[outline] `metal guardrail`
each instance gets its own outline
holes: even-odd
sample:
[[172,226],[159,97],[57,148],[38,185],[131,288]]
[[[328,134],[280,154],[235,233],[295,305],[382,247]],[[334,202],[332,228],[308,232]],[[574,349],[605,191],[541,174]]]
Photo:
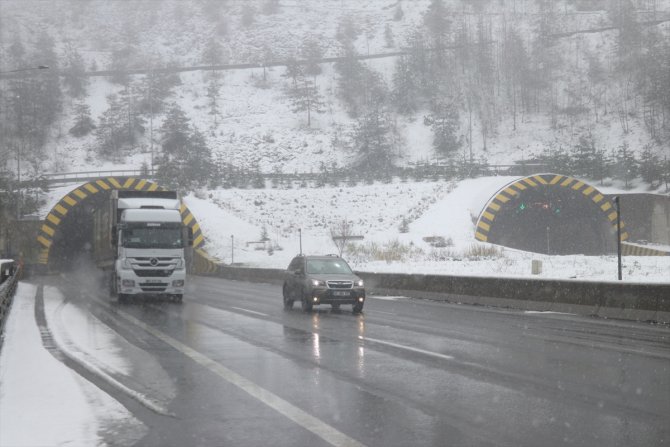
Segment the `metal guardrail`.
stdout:
[[[101,170],[43,174],[37,181],[51,185],[72,183],[80,181],[89,181],[105,177],[140,177],[150,179],[155,178],[156,169],[126,169],[124,170]],[[479,174],[496,175],[528,175],[546,170],[547,165],[536,163],[526,163],[524,164],[473,165],[472,170]],[[363,175],[354,171],[340,170],[340,171],[297,173],[249,173],[267,181],[278,180],[316,180],[322,177],[335,176],[342,180],[351,178],[364,177]],[[458,167],[445,165],[416,163],[389,173],[391,177],[411,176],[427,178],[443,174],[458,175],[460,171]],[[23,182],[24,187],[35,183],[35,179]]]
[[[4,263],[0,265],[1,272],[0,273],[5,279],[0,285],[0,334],[1,336],[3,330],[6,316],[8,315],[18,280],[22,272],[22,267],[15,262],[11,263]],[[0,348],[2,340],[0,336]],[[4,271],[9,268],[9,272]]]

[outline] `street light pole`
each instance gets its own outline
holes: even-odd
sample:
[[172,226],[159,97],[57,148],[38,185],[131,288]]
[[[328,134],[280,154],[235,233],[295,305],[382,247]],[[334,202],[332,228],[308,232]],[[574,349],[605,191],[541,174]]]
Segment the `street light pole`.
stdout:
[[155,171],[154,164],[154,153],[153,130],[153,100],[152,96],[153,92],[153,70],[150,70],[149,75],[149,92],[150,114],[150,141],[151,161],[151,165],[152,177]]
[[231,235],[231,265],[234,264],[234,235]]
[[298,254],[302,255],[302,231],[300,227],[299,230],[299,241],[300,253]]

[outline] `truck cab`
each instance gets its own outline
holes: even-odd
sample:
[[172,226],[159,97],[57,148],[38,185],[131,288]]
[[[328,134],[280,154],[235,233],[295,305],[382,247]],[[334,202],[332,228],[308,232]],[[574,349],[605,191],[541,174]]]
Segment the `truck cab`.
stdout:
[[192,234],[189,228],[183,225],[180,210],[180,203],[175,194],[150,197],[133,194],[124,195],[122,190],[112,196],[112,221],[117,223],[111,227],[111,241],[115,251],[114,262],[111,283],[112,293],[117,295],[119,301],[123,302],[131,295],[156,295],[167,296],[178,302],[182,301],[186,278],[186,262],[185,249],[192,244]]

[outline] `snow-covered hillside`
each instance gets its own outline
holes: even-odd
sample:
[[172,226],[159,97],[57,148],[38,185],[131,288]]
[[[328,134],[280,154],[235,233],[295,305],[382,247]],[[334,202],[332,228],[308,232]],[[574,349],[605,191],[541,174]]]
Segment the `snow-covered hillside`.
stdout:
[[[122,69],[148,69],[169,66],[184,67],[217,63],[259,63],[259,68],[216,72],[221,78],[216,90],[220,109],[213,115],[208,100],[211,71],[186,72],[165,102],[178,104],[206,139],[213,156],[239,167],[290,173],[351,165],[357,159],[350,140],[357,121],[347,110],[338,92],[338,76],[333,63],[320,63],[322,72],[313,79],[324,100],[322,113],[313,113],[309,128],[304,111],[296,112],[287,92],[290,83],[284,67],[262,68],[263,63],[301,57],[305,40],[315,39],[324,58],[342,55],[342,43],[337,36],[347,22],[356,30],[351,41],[359,55],[406,50],[412,32],[421,28],[431,0],[401,1],[313,0],[309,2],[279,1],[271,13],[267,1],[135,1],[131,9],[125,1],[66,1],[54,2],[6,0],[2,2],[0,49],[9,56],[17,39],[21,39],[27,58],[40,33],[48,32],[54,41],[58,67],[68,67],[68,55],[80,53],[86,70],[118,69],[113,59],[118,52],[129,53]],[[556,68],[551,107],[544,103],[548,98],[536,98],[538,104],[514,110],[504,91],[494,92],[499,105],[493,112],[494,127],[484,140],[481,119],[468,113],[462,90],[457,95],[461,115],[456,135],[462,143],[454,158],[484,159],[495,165],[531,159],[550,150],[569,149],[584,135],[591,137],[597,148],[611,152],[626,142],[633,153],[649,147],[662,158],[669,153],[668,145],[649,134],[637,97],[622,97],[630,93],[613,76],[618,33],[616,29],[554,38],[553,54],[562,56]],[[464,30],[473,37],[483,25],[494,40],[492,51],[496,58],[504,57],[501,47],[505,29],[513,27],[520,32],[529,57],[533,54],[543,20],[551,20],[550,32],[564,33],[610,26],[609,15],[600,2],[554,1],[547,13],[538,1],[454,1],[446,2],[453,36]],[[67,133],[74,123],[77,100],[64,96],[63,113],[50,132],[41,169],[46,172],[138,167],[160,154],[162,111],[153,118],[153,145],[146,115],[143,134],[114,157],[100,157],[97,135],[75,137]],[[433,162],[442,158],[433,148],[433,132],[423,119],[430,112],[425,105],[411,115],[393,114],[395,130],[393,156],[395,165],[404,166],[417,162]],[[110,105],[108,96],[119,93],[127,86],[105,77],[92,77],[83,100],[90,107],[92,120],[97,123]],[[396,68],[397,56],[363,62],[391,86]],[[655,1],[653,10],[638,8],[635,12],[636,21],[670,18],[670,1]],[[596,92],[590,79],[595,59],[605,72]],[[146,74],[131,75],[128,82],[139,84],[147,81]],[[658,34],[667,36],[668,22],[656,26]],[[207,52],[213,44],[219,48],[216,58]],[[254,15],[250,23],[243,21],[250,8]]]

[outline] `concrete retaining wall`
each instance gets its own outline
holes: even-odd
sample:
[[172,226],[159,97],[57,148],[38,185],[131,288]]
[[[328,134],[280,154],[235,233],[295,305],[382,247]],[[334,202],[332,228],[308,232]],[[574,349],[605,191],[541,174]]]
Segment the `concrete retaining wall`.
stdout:
[[[471,304],[539,311],[551,311],[644,321],[670,322],[670,283],[660,283],[597,282],[592,281],[478,277],[408,274],[392,274],[357,272],[365,280],[368,293],[375,294],[396,295]],[[210,275],[227,279],[278,284],[283,282],[284,270],[220,266]]]

